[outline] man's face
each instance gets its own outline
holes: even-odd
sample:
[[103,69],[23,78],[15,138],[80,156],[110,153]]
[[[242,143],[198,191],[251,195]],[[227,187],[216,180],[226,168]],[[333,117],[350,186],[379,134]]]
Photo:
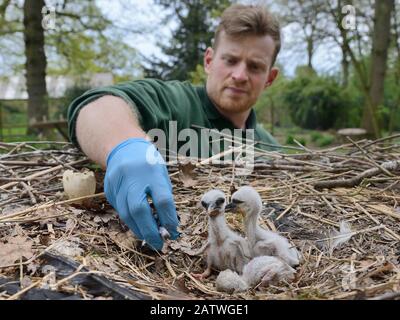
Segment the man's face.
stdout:
[[223,30],[219,36],[219,40],[218,45],[215,51],[211,48],[207,49],[204,60],[205,70],[208,76],[207,81],[207,93],[216,106],[224,113],[242,113],[248,111],[254,105],[264,89],[272,83],[278,73],[278,68],[271,68],[271,64],[275,47],[273,39],[269,36],[245,36],[238,39],[227,36]]

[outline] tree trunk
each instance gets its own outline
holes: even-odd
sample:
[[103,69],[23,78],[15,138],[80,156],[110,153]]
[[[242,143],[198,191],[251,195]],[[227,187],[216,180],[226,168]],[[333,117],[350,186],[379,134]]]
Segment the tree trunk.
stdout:
[[314,70],[313,67],[312,63],[312,59],[314,51],[314,45],[313,41],[312,36],[311,36],[307,38],[307,64],[310,69]]
[[377,112],[379,105],[383,103],[384,82],[387,66],[388,49],[390,41],[391,12],[393,11],[394,4],[394,0],[376,0],[375,5],[374,24],[371,60],[370,75],[369,97],[364,108],[362,123],[362,127],[366,129],[368,134],[376,138],[380,136],[380,123]]
[[28,111],[29,133],[40,133],[32,128],[32,124],[37,121],[42,121],[44,117],[48,117],[48,107],[46,83],[45,79],[46,75],[46,65],[47,63],[44,48],[44,31],[42,25],[42,9],[45,5],[44,0],[25,0],[24,5],[24,34],[26,65],[26,83],[28,95]]
[[[350,63],[348,59],[348,53],[346,48],[347,47],[343,45],[341,46],[342,54],[342,63],[341,61],[342,67],[342,75],[343,73],[342,84],[343,88],[347,88],[349,79],[349,73]],[[343,41],[348,41],[347,39],[343,39]]]
[[[396,51],[397,58],[395,65],[395,83],[397,87],[400,87],[400,32],[399,34],[400,25],[397,16],[397,10],[399,10],[399,6],[395,3],[393,8],[394,26],[394,40]],[[389,126],[389,136],[393,133],[396,123],[395,124],[396,119],[396,115],[400,107],[400,91],[398,90],[396,99],[394,104],[391,109],[390,115]]]
[[270,131],[271,135],[274,135],[275,119],[275,107],[273,99],[270,97],[269,96],[270,104],[270,123],[271,121]]

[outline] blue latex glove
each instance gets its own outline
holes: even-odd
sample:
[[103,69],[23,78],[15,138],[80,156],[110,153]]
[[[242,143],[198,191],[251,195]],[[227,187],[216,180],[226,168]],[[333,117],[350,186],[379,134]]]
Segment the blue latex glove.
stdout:
[[107,168],[104,183],[104,189],[107,199],[117,212],[121,218],[135,234],[139,238],[144,241],[154,250],[161,250],[163,245],[163,240],[160,235],[158,226],[147,199],[147,195],[151,196],[156,209],[160,225],[166,228],[173,240],[179,236],[177,230],[178,220],[172,193],[172,186],[168,174],[164,160],[153,144],[141,138],[131,138],[116,146],[110,153],[107,159]]

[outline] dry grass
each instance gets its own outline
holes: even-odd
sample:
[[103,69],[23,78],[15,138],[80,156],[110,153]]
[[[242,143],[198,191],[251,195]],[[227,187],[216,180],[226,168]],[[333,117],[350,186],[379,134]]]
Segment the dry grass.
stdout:
[[[0,260],[9,264],[0,266],[0,276],[22,281],[24,290],[12,295],[0,290],[0,299],[18,299],[29,289],[47,287],[53,290],[77,294],[86,299],[96,298],[79,285],[71,285],[70,279],[78,275],[80,270],[66,278],[49,279],[49,275],[44,272],[41,258],[45,252],[67,255],[91,272],[100,274],[127,288],[133,289],[154,299],[396,299],[400,290],[400,271],[399,266],[400,242],[399,169],[396,165],[400,158],[399,145],[390,143],[390,139],[374,142],[362,141],[320,151],[314,151],[303,148],[298,153],[289,155],[257,150],[257,155],[264,155],[264,160],[257,163],[252,175],[238,176],[236,168],[226,165],[213,165],[206,162],[193,166],[170,162],[169,167],[177,208],[180,218],[181,239],[171,242],[165,253],[154,253],[144,250],[107,203],[102,192],[103,171],[96,170],[98,185],[96,195],[82,205],[73,204],[64,198],[61,180],[63,171],[67,169],[80,170],[91,165],[83,155],[67,144],[54,145],[50,150],[36,149],[33,143],[1,144],[0,169]],[[289,237],[302,253],[303,259],[294,282],[266,288],[258,288],[239,294],[229,295],[215,291],[216,272],[206,280],[199,281],[191,275],[204,270],[204,257],[195,253],[207,240],[207,218],[198,203],[202,194],[212,188],[221,188],[229,197],[234,190],[248,183],[258,190],[265,204],[261,222],[264,227],[276,230]],[[336,248],[330,247],[332,230],[338,228],[341,221],[349,223],[353,232],[350,240]],[[351,187],[335,187],[335,181],[329,188],[319,189],[318,182],[348,180],[355,184]],[[237,215],[229,214],[226,219],[235,230],[242,233],[242,224]],[[366,171],[376,169],[373,175],[363,175]],[[13,253],[3,258],[6,249]],[[385,167],[390,160],[394,166]],[[358,175],[363,179],[355,180]]]

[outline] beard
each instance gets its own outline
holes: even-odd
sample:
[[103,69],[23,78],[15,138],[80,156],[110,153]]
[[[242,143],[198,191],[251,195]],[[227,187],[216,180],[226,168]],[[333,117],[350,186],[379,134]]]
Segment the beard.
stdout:
[[209,93],[211,99],[214,103],[218,109],[228,113],[242,113],[248,111],[252,107],[256,100],[251,97],[248,92],[240,94],[232,94],[225,86],[221,89],[213,90]]

